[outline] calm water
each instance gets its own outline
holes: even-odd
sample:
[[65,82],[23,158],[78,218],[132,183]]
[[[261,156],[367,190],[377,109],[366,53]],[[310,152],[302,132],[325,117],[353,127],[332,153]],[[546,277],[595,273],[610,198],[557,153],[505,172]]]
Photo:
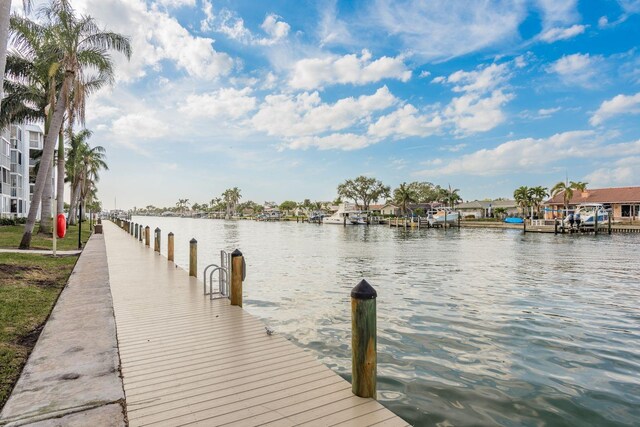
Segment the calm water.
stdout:
[[324,226],[308,224],[139,217],[132,221],[163,229],[163,254],[166,249],[166,232],[175,233],[177,264],[188,266],[188,241],[195,236],[199,246],[199,267],[219,260],[219,249],[241,248],[247,263],[244,308],[296,343],[313,351],[321,361],[350,380],[350,290],[364,277],[378,290],[378,400],[414,425],[594,425],[640,425],[640,235],[584,236],[523,235],[519,230],[402,230],[383,226],[359,227]]

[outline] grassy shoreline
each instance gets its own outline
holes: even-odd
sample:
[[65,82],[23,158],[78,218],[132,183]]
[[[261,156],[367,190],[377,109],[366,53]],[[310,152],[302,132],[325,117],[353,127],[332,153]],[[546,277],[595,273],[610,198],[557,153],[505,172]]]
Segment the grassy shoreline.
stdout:
[[[0,248],[7,249],[18,249],[24,230],[24,225],[12,225],[10,226],[0,226]],[[74,250],[78,248],[78,225],[72,225],[67,228],[66,237],[62,239],[57,239],[56,245],[58,250]],[[39,227],[37,224],[32,235],[31,249],[41,249],[52,250],[53,238],[50,236],[43,235],[36,233]],[[82,228],[82,241],[84,245],[90,236],[89,223],[83,221]]]
[[[23,252],[19,253],[0,253],[0,408],[4,406],[49,316],[77,261],[78,256],[53,256]],[[16,249],[19,245],[24,228],[23,224],[15,226],[0,226],[0,248]],[[77,249],[77,226],[71,226],[66,238],[58,240],[57,245],[58,250]],[[32,249],[51,249],[53,238],[34,234],[32,242]],[[84,244],[90,236],[88,224],[83,224],[82,236]]]

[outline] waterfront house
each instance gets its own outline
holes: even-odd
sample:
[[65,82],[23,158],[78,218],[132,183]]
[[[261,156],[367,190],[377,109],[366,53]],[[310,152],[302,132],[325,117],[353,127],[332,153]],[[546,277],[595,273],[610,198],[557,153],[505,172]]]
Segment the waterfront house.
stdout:
[[[605,208],[611,211],[614,220],[636,220],[640,215],[640,186],[633,187],[623,187],[592,189],[587,189],[583,192],[575,191],[567,206],[571,210],[575,209],[578,205],[586,203],[596,203],[603,204]],[[552,219],[556,217],[564,216],[564,191],[554,197],[548,200],[543,204],[545,212],[545,219]]]
[[488,218],[493,216],[494,210],[498,208],[505,209],[505,215],[510,216],[516,215],[519,213],[517,203],[513,200],[508,200],[501,199],[497,200],[492,200],[472,201],[461,203],[455,206],[455,210],[459,211],[463,218],[471,217],[478,218]]

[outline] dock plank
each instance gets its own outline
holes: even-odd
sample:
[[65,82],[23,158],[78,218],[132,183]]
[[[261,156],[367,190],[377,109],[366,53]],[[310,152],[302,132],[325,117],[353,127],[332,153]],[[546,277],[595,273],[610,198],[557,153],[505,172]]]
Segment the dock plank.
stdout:
[[266,335],[263,323],[238,307],[230,306],[228,299],[211,300],[203,294],[202,283],[111,223],[105,221],[104,230],[127,409],[129,426],[228,425],[248,426],[261,425],[297,425],[303,423],[325,426],[342,423],[349,425],[407,425],[404,421],[375,401],[354,396],[348,382],[315,359],[311,354],[278,335]]

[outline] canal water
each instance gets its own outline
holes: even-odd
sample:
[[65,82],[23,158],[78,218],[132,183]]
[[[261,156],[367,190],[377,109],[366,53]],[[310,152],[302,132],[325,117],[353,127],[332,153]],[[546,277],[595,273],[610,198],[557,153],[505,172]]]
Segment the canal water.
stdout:
[[166,233],[174,232],[176,263],[188,267],[188,241],[195,236],[198,242],[200,272],[209,263],[219,263],[219,249],[240,249],[246,258],[247,276],[244,286],[244,308],[284,336],[314,353],[317,358],[350,381],[350,289],[365,277],[378,291],[378,400],[414,425],[586,426],[640,425],[640,235],[560,236],[491,229],[407,230],[376,226],[336,226],[294,223],[143,217],[134,217],[134,222],[162,229],[163,252],[166,256]]

